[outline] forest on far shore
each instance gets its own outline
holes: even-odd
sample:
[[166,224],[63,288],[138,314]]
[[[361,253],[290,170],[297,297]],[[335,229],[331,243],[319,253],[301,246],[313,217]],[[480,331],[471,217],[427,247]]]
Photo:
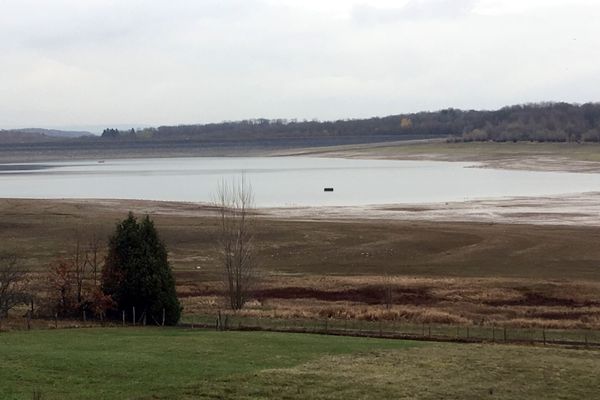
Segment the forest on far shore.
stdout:
[[270,139],[302,137],[320,137],[369,136],[375,138],[379,136],[403,138],[421,138],[444,137],[454,141],[549,141],[553,142],[600,141],[600,103],[573,104],[565,103],[537,103],[506,107],[493,111],[484,111],[449,109],[432,112],[423,112],[365,119],[353,119],[333,121],[305,121],[278,119],[259,119],[198,125],[164,126],[131,131],[105,130],[102,137],[116,139],[194,139],[241,138]]
[[600,103],[573,104],[548,102],[510,106],[491,111],[449,109],[362,119],[350,119],[331,121],[284,119],[256,119],[204,124],[169,126],[123,130],[107,127],[99,137],[82,131],[77,138],[74,132],[63,132],[38,129],[0,130],[0,143],[29,145],[37,143],[61,147],[135,146],[146,144],[154,146],[166,146],[170,143],[193,142],[243,145],[247,142],[259,147],[279,145],[287,147],[377,142],[398,140],[444,138],[450,141],[485,141],[600,142]]

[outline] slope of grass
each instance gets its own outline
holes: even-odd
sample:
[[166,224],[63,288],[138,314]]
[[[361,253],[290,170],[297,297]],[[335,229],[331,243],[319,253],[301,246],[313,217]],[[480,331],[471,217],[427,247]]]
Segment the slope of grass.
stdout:
[[289,368],[325,355],[339,355],[371,350],[397,349],[409,346],[406,342],[282,334],[191,331],[172,329],[106,329],[39,331],[0,334],[0,399],[31,399],[34,390],[42,392],[44,399],[121,399],[146,398],[179,399],[188,391],[202,392],[204,385],[215,379],[226,381],[240,374],[246,375],[270,368]]
[[31,399],[33,390],[42,391],[42,399],[193,399],[223,398],[238,399],[263,398],[296,399],[405,398],[428,399],[452,398],[461,399],[571,399],[594,398],[600,395],[600,382],[596,372],[600,370],[600,353],[591,351],[492,345],[427,344],[370,339],[256,332],[216,332],[167,329],[89,329],[24,332],[0,334],[0,399]]
[[407,349],[403,351],[379,352],[357,355],[328,356],[292,368],[263,371],[254,375],[245,374],[238,377],[232,392],[230,382],[217,379],[200,392],[194,393],[186,398],[193,399],[217,398],[227,392],[226,397],[232,399],[269,398],[292,399],[420,399],[424,400],[445,399],[510,399],[594,399],[600,397],[600,382],[597,373],[599,367],[598,354],[565,350],[502,346],[449,345],[445,344]]

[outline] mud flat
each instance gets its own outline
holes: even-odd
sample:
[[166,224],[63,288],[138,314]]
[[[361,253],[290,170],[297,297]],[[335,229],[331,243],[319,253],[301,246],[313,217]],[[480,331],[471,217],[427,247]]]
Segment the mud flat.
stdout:
[[542,197],[522,197],[499,199],[478,200],[459,202],[421,204],[382,205],[351,207],[309,207],[264,209],[262,212],[271,217],[288,219],[311,220],[354,220],[359,219],[372,220],[468,222],[506,224],[559,225],[582,226],[600,226],[600,192],[585,193]]

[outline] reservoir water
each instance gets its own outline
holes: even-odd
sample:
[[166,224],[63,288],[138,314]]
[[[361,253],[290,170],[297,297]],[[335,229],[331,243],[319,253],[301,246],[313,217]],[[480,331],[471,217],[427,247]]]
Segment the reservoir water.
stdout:
[[[594,191],[600,191],[600,174],[520,171],[475,168],[474,164],[450,162],[340,159],[304,157],[217,157],[213,158],[170,158],[13,164],[0,165],[0,198],[105,198],[208,202],[212,201],[219,181],[239,178],[243,173],[252,184],[257,205],[264,207],[389,204],[398,203],[429,203],[518,196],[541,196]],[[324,192],[325,187],[334,188],[334,192]]]

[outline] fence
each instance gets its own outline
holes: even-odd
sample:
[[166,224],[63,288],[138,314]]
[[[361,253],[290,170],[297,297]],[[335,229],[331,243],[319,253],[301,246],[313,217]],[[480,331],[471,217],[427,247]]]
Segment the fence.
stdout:
[[33,312],[30,310],[20,317],[15,317],[8,319],[0,317],[0,333],[4,330],[29,330],[33,328],[48,327],[46,328],[72,327],[116,326],[165,326],[166,318],[166,310],[162,309],[162,315],[154,316],[148,314],[144,311],[138,311],[136,314],[136,308],[132,307],[131,309],[113,313],[112,318],[99,317],[89,313],[84,310],[77,316],[73,316],[63,317],[56,313],[51,316],[47,315],[40,317],[33,317]]
[[[466,342],[521,343],[600,348],[600,331],[588,329],[570,330],[535,328],[520,328],[486,325],[459,325],[419,324],[402,321],[375,321],[348,319],[320,319],[258,318],[233,314],[220,313],[215,315],[185,315],[179,326],[185,328],[205,328],[221,330],[256,330],[353,336],[440,341]],[[153,318],[147,321],[145,313],[137,314],[133,308],[130,312],[122,311],[119,320],[92,320],[84,314],[80,320],[69,319],[65,320],[60,319],[55,315],[54,319],[32,320],[28,314],[21,328],[30,329],[33,321],[43,321],[50,326],[58,328],[59,324],[64,327],[71,326],[75,327],[104,325],[117,326],[164,326],[165,312],[158,321]]]
[[379,321],[328,319],[288,319],[256,318],[231,314],[187,316],[183,319],[182,326],[190,328],[199,327],[223,330],[255,330],[357,336],[421,340],[463,342],[527,343],[534,344],[575,346],[600,348],[600,331],[594,330],[566,330],[535,328],[518,328],[498,326],[474,326],[458,325],[418,324],[399,321]]

